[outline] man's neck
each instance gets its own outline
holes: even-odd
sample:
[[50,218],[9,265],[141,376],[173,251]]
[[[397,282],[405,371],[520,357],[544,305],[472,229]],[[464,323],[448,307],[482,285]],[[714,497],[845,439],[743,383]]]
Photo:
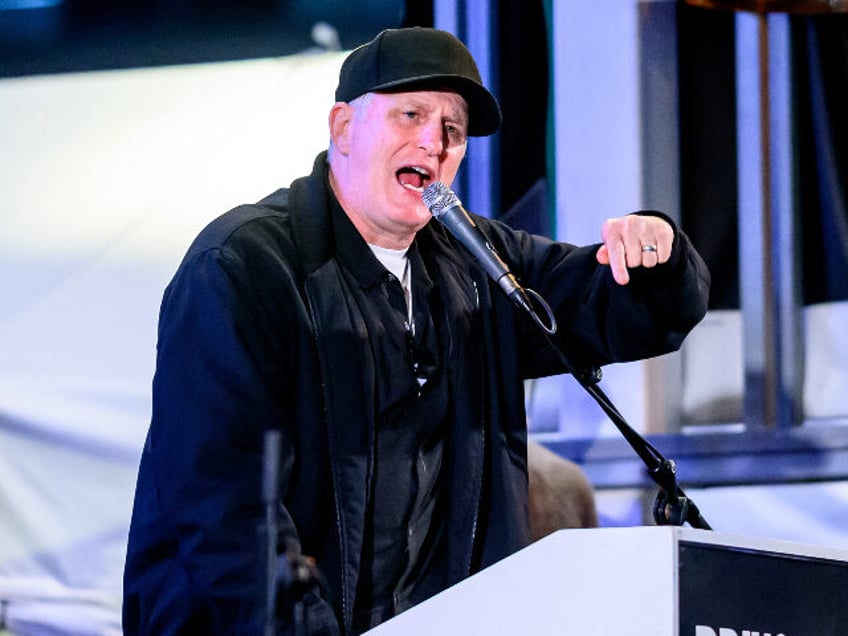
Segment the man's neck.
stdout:
[[364,217],[358,214],[344,195],[334,175],[331,164],[328,174],[329,185],[341,208],[359,233],[368,244],[392,250],[405,250],[411,245],[415,237],[415,231],[403,235],[387,232],[380,232],[364,221]]

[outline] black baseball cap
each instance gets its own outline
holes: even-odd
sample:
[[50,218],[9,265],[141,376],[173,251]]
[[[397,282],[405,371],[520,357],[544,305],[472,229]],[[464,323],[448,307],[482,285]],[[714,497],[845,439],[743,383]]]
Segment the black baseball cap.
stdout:
[[369,42],[353,50],[343,62],[335,95],[336,102],[348,102],[368,92],[399,92],[419,90],[452,90],[462,96],[467,103],[469,117],[468,134],[472,136],[487,136],[498,130],[502,121],[500,108],[496,99],[483,85],[479,71],[471,54],[464,44],[452,34],[442,30],[420,27],[384,30]]

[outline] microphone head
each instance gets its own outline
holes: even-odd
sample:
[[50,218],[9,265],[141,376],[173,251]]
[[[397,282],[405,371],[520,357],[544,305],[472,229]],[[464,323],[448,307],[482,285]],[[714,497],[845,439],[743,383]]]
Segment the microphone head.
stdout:
[[435,182],[425,187],[422,197],[424,203],[434,217],[439,218],[449,209],[462,203],[453,191],[441,182]]

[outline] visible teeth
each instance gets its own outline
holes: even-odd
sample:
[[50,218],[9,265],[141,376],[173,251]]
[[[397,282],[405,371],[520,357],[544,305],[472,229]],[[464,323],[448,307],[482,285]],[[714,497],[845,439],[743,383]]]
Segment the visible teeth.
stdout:
[[[423,193],[424,188],[431,176],[430,172],[426,169],[422,167],[413,165],[408,165],[398,170],[397,174],[399,183],[404,187],[419,194]],[[418,178],[410,178],[409,175],[414,175]],[[406,174],[406,179],[402,176]]]

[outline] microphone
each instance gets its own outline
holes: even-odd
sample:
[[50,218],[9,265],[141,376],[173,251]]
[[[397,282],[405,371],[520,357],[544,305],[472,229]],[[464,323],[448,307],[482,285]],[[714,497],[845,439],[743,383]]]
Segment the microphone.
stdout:
[[441,182],[434,182],[425,188],[422,197],[424,203],[434,217],[442,223],[449,231],[471,254],[516,306],[534,314],[526,292],[463,207],[457,195]]

